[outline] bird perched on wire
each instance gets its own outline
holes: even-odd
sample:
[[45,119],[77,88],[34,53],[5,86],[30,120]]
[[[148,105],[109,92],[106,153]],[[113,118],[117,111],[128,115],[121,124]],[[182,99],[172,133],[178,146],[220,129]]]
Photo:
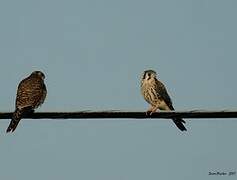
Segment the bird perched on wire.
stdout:
[[[141,82],[141,92],[144,98],[151,106],[146,113],[151,115],[152,113],[156,112],[157,109],[164,110],[174,110],[174,108],[171,100],[163,83],[156,78],[156,72],[152,70],[148,70],[144,71]],[[185,121],[183,119],[179,118],[173,118],[173,121],[178,128],[182,131],[186,131],[186,129],[183,123],[185,123]]]
[[13,114],[12,119],[6,131],[7,133],[10,132],[14,132],[18,124],[23,116],[30,113],[33,113],[35,109],[41,105],[44,101],[47,93],[46,87],[44,83],[45,75],[40,71],[34,71],[26,78],[21,81],[18,87],[16,98],[15,106],[15,110]]

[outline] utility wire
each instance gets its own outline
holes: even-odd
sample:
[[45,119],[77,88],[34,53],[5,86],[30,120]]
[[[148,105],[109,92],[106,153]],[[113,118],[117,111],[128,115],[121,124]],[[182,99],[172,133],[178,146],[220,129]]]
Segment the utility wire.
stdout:
[[[162,111],[154,113],[150,116],[151,115],[146,115],[146,112],[142,111],[125,111],[110,110],[106,111],[87,111],[65,112],[38,112],[29,114],[23,117],[23,118],[30,119],[37,119],[48,120],[53,119],[57,120],[64,119],[75,119],[73,120],[82,119],[121,119],[125,118],[128,119],[168,119],[176,117],[184,118],[201,119],[203,118],[208,119],[214,120],[218,118],[237,118],[237,111],[222,110],[220,111],[204,111],[200,110],[186,111]],[[11,119],[12,115],[12,112],[0,112],[0,119]]]

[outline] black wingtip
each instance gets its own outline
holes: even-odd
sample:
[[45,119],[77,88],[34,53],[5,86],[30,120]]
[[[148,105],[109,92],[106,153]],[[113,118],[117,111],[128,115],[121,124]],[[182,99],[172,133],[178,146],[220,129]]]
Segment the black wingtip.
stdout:
[[179,128],[181,131],[186,131],[188,130],[184,127],[183,129]]
[[178,128],[182,131],[187,131],[186,126],[185,128],[184,123],[187,123],[182,119],[173,119],[173,121]]

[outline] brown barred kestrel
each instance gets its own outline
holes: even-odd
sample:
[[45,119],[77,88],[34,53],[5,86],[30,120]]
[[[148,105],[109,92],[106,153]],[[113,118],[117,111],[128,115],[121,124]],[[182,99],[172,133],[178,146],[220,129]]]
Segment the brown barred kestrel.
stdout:
[[47,92],[44,82],[45,75],[40,71],[35,71],[31,73],[31,75],[21,81],[18,87],[16,98],[15,107],[15,111],[13,114],[11,122],[6,131],[7,133],[10,132],[14,132],[18,124],[23,116],[27,114],[31,113],[44,102]]
[[[148,110],[147,113],[151,114],[150,115],[155,112],[156,112],[157,109],[171,111],[169,110],[174,110],[171,99],[170,98],[164,85],[161,81],[157,80],[156,76],[156,72],[152,70],[148,70],[144,71],[141,82],[141,92],[144,98],[151,106]],[[186,131],[186,129],[183,123],[185,123],[186,122],[182,119],[180,118],[173,118],[173,121],[178,128],[182,131]]]

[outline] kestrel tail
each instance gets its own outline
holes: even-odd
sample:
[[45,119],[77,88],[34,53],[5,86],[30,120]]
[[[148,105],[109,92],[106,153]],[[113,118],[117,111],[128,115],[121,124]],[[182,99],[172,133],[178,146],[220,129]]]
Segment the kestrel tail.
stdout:
[[35,71],[31,73],[31,75],[21,81],[18,87],[17,92],[15,106],[15,110],[13,114],[12,119],[6,131],[7,133],[10,132],[14,132],[18,124],[24,115],[34,112],[35,109],[41,105],[44,101],[46,97],[47,91],[44,82],[45,75],[40,71]]
[[[144,98],[151,106],[148,110],[148,112],[150,115],[155,112],[156,112],[157,109],[171,111],[169,110],[174,110],[172,103],[172,102],[165,87],[162,82],[158,81],[156,77],[156,72],[152,70],[147,70],[145,71],[144,71],[141,82],[141,92]],[[186,129],[184,125],[185,121],[183,119],[179,118],[174,118],[172,119],[176,126],[182,131],[186,131]]]

